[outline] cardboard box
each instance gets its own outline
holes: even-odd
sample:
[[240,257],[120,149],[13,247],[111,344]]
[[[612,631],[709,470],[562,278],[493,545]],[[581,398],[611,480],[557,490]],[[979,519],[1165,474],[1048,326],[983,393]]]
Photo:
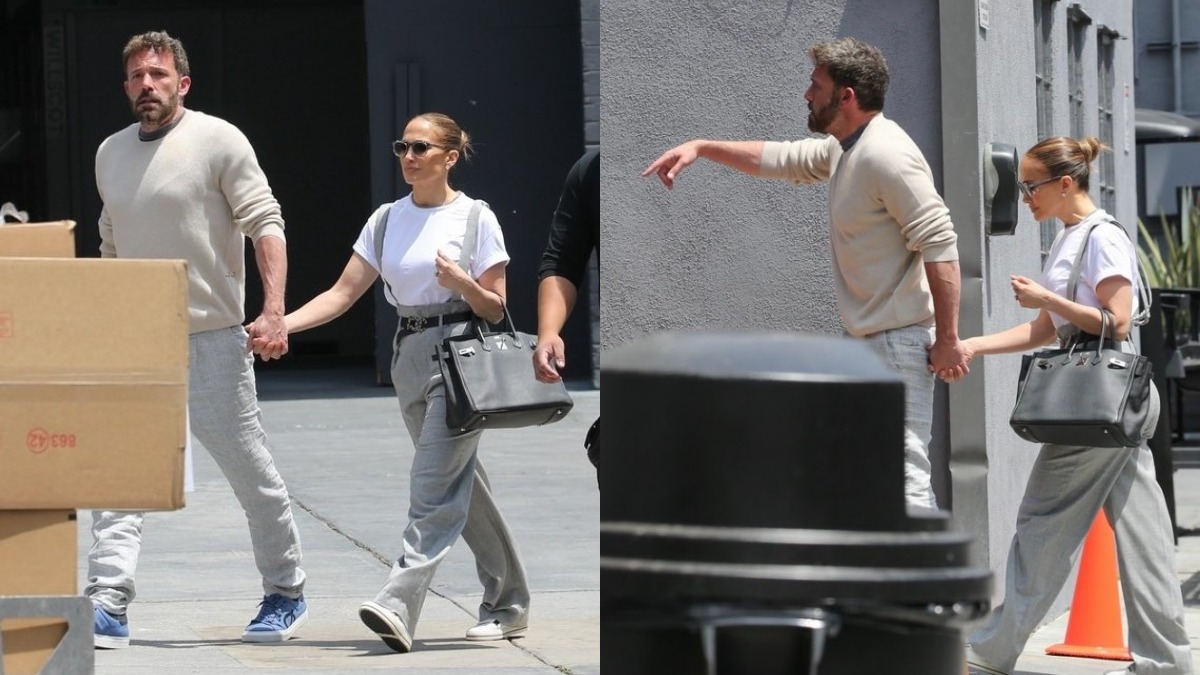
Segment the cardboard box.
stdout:
[[[3,596],[77,595],[77,541],[76,514],[74,510],[48,511],[0,511],[0,601]],[[52,618],[19,618],[0,621],[4,647],[3,662],[5,675],[26,675],[38,673],[65,634],[67,626],[64,620]]]
[[0,257],[75,257],[75,244],[74,235],[75,221],[66,220],[50,223],[0,224]]
[[188,340],[187,277],[184,261],[88,259],[0,258],[0,467],[0,509],[98,508],[167,511],[183,507],[183,469],[186,427]]

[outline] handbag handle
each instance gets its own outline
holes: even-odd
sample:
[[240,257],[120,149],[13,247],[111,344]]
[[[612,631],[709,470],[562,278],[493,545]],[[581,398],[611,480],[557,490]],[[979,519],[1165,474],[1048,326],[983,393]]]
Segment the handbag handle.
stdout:
[[[1093,363],[1098,363],[1102,356],[1103,344],[1114,320],[1110,313],[1105,308],[1099,308],[1101,316],[1101,329]],[[1080,345],[1078,331],[1071,338],[1070,345],[1062,360],[1064,365],[1070,362],[1073,357],[1075,349]],[[1112,327],[1112,333],[1115,334],[1115,327]]]
[[[503,315],[502,323],[507,326],[508,331],[500,331],[511,336],[513,345],[518,349],[523,348],[513,321],[505,301],[502,298],[501,302]],[[472,321],[476,336],[482,344],[484,351],[489,351],[492,349],[484,338],[485,337],[482,324],[492,325],[480,316],[476,315]]]

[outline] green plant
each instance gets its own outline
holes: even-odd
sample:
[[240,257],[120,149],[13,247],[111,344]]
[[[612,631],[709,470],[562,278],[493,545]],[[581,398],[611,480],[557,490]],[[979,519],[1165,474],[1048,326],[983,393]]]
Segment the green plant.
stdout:
[[1200,288],[1200,208],[1196,207],[1191,188],[1184,188],[1182,201],[1184,206],[1181,212],[1178,237],[1164,216],[1160,216],[1165,247],[1161,245],[1149,232],[1142,221],[1138,219],[1139,244],[1137,253],[1139,264],[1145,272],[1151,288]]

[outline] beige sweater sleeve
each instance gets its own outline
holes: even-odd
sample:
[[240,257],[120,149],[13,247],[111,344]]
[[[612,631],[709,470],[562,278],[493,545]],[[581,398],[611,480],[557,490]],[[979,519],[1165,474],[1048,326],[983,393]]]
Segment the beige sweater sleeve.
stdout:
[[828,180],[842,151],[837,139],[832,136],[822,138],[783,142],[765,141],[761,160],[760,175],[764,177],[787,180],[795,184],[823,182]]
[[957,239],[948,209],[935,187],[931,171],[915,146],[909,148],[903,143],[897,143],[886,156],[875,154],[863,158],[871,167],[864,174],[873,178],[872,190],[898,225],[908,250],[920,253],[923,262],[948,262],[958,260]]

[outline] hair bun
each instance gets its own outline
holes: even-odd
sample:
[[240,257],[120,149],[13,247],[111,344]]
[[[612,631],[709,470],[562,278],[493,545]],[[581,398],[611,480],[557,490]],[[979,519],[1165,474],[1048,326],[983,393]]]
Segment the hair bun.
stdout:
[[1086,163],[1091,164],[1096,158],[1102,150],[1108,149],[1096,136],[1087,136],[1077,141],[1077,143]]

